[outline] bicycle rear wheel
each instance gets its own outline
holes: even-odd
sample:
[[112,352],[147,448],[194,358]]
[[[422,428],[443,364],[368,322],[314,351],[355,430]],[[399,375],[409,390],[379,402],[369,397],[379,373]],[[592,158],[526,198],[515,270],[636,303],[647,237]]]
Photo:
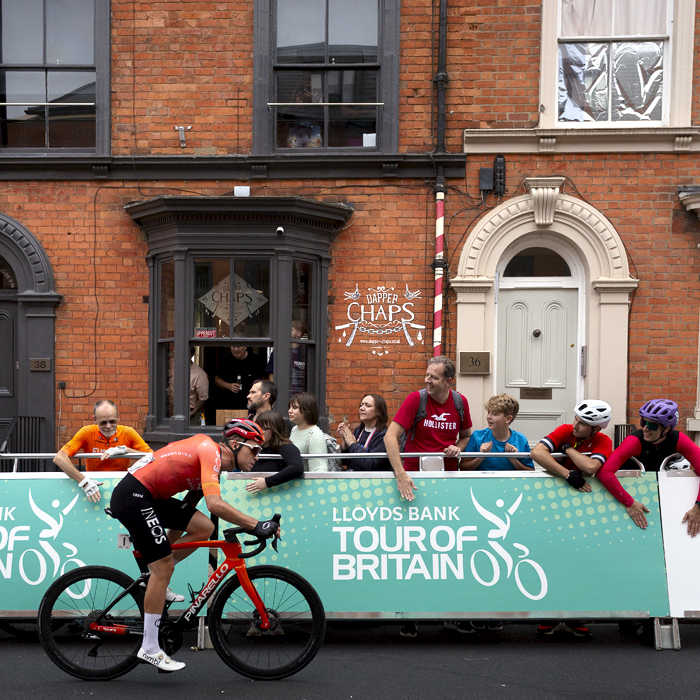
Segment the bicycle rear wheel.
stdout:
[[210,607],[208,615],[209,632],[214,648],[225,663],[238,672],[250,678],[261,680],[274,680],[287,677],[303,669],[314,657],[322,644],[325,633],[325,613],[319,596],[306,580],[294,572],[275,566],[257,566],[249,569],[248,574],[263,602],[271,622],[270,630],[261,630],[258,625],[260,617],[236,575],[225,582]]
[[[38,619],[40,641],[49,658],[62,670],[76,677],[87,680],[110,680],[130,671],[138,664],[136,653],[141,645],[143,628],[143,594],[141,588],[129,591],[118,603],[113,601],[135,582],[124,573],[107,567],[89,566],[73,570],[60,577],[49,587],[40,604]],[[92,622],[109,626],[122,625],[126,627],[125,634],[89,630]]]

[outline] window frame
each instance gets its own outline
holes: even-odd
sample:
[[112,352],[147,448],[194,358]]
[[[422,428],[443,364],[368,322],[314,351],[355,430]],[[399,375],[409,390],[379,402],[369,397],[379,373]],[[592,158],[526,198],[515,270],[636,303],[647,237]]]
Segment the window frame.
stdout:
[[695,3],[691,0],[668,0],[667,11],[672,16],[666,21],[671,33],[664,43],[664,95],[663,117],[661,121],[641,121],[560,122],[558,118],[558,75],[560,43],[573,43],[570,38],[560,39],[561,15],[561,0],[542,0],[542,47],[540,63],[540,99],[543,110],[540,117],[540,128],[562,130],[592,129],[597,131],[608,130],[613,133],[617,130],[644,129],[663,127],[691,127],[693,43],[695,15]]
[[[287,154],[304,157],[312,157],[320,154],[357,155],[366,154],[370,155],[394,153],[398,150],[399,65],[400,29],[400,0],[378,0],[379,10],[378,39],[378,88],[377,103],[383,103],[378,109],[376,147],[326,147],[306,149],[278,148],[276,142],[275,107],[269,105],[275,102],[276,71],[274,67],[276,26],[275,14],[276,0],[255,0],[254,11],[254,82],[255,88],[253,98],[253,151],[254,155]],[[326,73],[330,70],[351,69],[358,64],[338,64],[332,68],[319,67],[315,64],[305,64],[297,70],[319,71]],[[293,70],[291,63],[283,70]],[[361,64],[368,69],[375,64]],[[324,107],[324,113],[331,108]]]
[[[99,155],[109,155],[111,146],[111,121],[110,117],[111,107],[110,101],[111,93],[110,86],[111,64],[111,0],[94,0],[95,15],[94,22],[94,63],[89,66],[84,65],[78,66],[69,65],[61,66],[61,70],[94,71],[96,84],[95,91],[95,147],[54,148],[45,146],[41,148],[0,147],[0,158],[10,156],[14,158],[25,155],[31,157],[41,154],[54,156]],[[42,72],[47,72],[48,64],[8,64],[0,63],[0,69],[13,69]]]

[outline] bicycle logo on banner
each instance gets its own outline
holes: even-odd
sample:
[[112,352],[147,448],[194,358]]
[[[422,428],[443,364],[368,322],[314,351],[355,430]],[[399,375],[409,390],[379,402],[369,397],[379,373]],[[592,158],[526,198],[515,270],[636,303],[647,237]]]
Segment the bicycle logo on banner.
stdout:
[[[59,499],[54,499],[51,504],[52,508],[58,512],[53,514],[44,510],[35,502],[30,488],[28,497],[30,507],[35,515],[48,526],[40,531],[38,544],[41,549],[27,548],[20,555],[17,563],[20,576],[25,583],[32,586],[40,585],[48,577],[52,580],[66,572],[66,568],[72,564],[78,567],[84,567],[85,563],[76,557],[77,547],[67,541],[61,543],[67,552],[59,552],[52,543],[59,535],[64,523],[64,517],[73,509],[81,494],[77,494],[62,510]],[[8,536],[4,528],[0,529],[0,549],[5,548],[1,540],[12,537],[14,541],[29,540],[29,536],[18,534],[30,530],[30,526],[20,526]],[[6,578],[10,574],[12,565],[12,552],[9,552],[5,565],[7,572],[3,571]]]
[[[541,600],[547,594],[548,584],[546,575],[540,564],[528,558],[529,550],[526,546],[513,541],[513,547],[520,552],[516,557],[520,560],[514,565],[514,558],[498,540],[505,540],[511,525],[510,517],[517,510],[522,500],[522,492],[514,503],[506,510],[503,517],[493,513],[479,504],[471,488],[471,497],[476,510],[485,518],[496,526],[487,533],[488,545],[505,562],[506,572],[506,581],[513,573],[518,588],[523,595],[532,600]],[[480,549],[473,552],[470,562],[472,575],[481,585],[489,587],[497,584],[501,577],[501,565],[498,558],[490,551],[485,549]],[[539,580],[539,590],[535,591],[528,590],[523,582],[520,570],[522,566],[524,571],[527,567],[531,567]],[[477,570],[477,554],[486,555],[491,567],[491,577],[482,577]],[[497,508],[504,508],[505,502],[499,498],[496,502]]]

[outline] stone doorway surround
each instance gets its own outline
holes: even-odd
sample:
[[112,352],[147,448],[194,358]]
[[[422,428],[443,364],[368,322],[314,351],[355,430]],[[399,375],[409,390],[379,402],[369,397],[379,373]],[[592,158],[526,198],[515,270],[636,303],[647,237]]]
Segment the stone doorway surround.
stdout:
[[496,283],[499,261],[508,254],[511,247],[527,238],[533,245],[547,247],[547,241],[560,241],[578,256],[584,272],[582,310],[583,323],[580,344],[587,347],[587,363],[580,399],[597,398],[612,404],[613,420],[605,432],[612,436],[614,423],[626,423],[627,383],[627,361],[630,296],[639,283],[630,274],[626,252],[621,239],[611,222],[596,208],[580,199],[562,193],[564,177],[525,178],[526,194],[507,200],[485,215],[472,231],[461,253],[457,275],[449,281],[457,296],[457,360],[462,352],[486,351],[491,353],[491,373],[486,375],[464,375],[458,370],[457,386],[470,402],[477,426],[483,422],[483,405],[495,391],[495,375],[493,371],[496,349],[495,341],[497,289]]

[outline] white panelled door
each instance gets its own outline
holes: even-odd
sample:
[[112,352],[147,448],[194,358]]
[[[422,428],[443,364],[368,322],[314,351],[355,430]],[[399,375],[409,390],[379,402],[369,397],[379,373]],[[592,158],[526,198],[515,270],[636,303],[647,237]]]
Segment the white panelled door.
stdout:
[[573,420],[573,410],[576,400],[576,385],[578,368],[577,323],[578,289],[531,289],[500,289],[498,297],[497,393],[506,392],[516,397],[520,404],[520,411],[513,427],[526,435],[532,446],[558,425]]

